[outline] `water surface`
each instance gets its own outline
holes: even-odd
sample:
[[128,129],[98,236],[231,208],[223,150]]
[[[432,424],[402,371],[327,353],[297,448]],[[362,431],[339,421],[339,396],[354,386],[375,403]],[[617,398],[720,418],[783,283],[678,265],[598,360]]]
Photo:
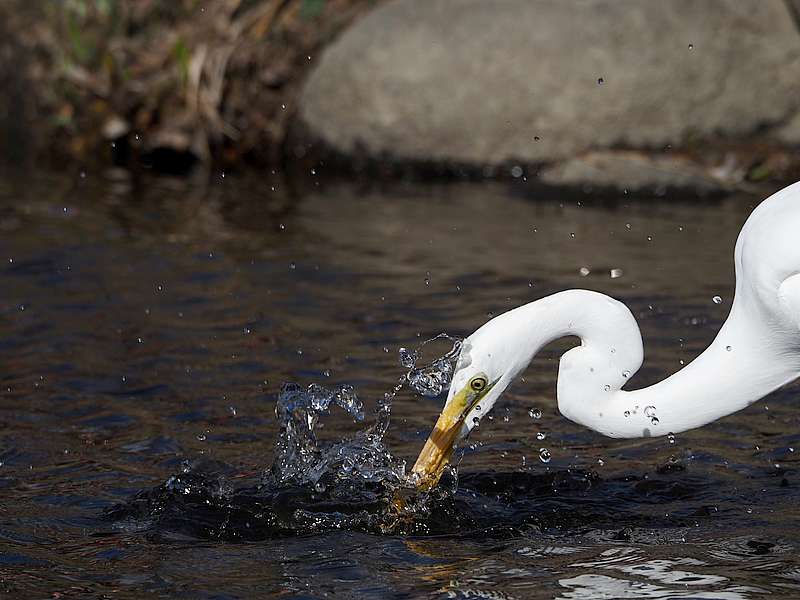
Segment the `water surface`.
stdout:
[[[639,320],[645,340],[645,364],[633,387],[659,380],[693,358],[713,337],[730,306],[733,288],[732,247],[739,228],[759,197],[735,196],[712,202],[686,196],[592,201],[527,191],[508,184],[394,185],[385,188],[348,184],[290,186],[276,175],[136,182],[121,171],[73,177],[5,174],[0,180],[0,497],[0,588],[8,597],[365,598],[793,598],[800,594],[797,459],[800,435],[795,385],[705,428],[668,439],[609,440],[560,418],[554,400],[557,359],[570,340],[549,347],[474,433],[462,459],[458,494],[442,503],[436,527],[403,535],[344,529],[277,535],[252,523],[253,535],[228,535],[230,530],[203,526],[205,514],[194,504],[161,522],[119,528],[106,511],[182,472],[187,458],[234,487],[256,483],[272,460],[275,397],[283,381],[354,386],[368,413],[403,372],[397,352],[443,331],[465,337],[490,316],[560,289],[587,286],[625,301]],[[385,441],[397,457],[413,462],[443,402],[400,391]],[[316,431],[321,441],[336,442],[364,427],[343,411],[332,410]]]

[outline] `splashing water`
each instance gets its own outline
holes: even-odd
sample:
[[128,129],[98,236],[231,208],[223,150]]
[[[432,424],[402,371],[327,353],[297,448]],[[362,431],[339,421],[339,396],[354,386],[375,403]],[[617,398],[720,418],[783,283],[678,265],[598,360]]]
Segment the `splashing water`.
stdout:
[[[278,395],[275,410],[279,431],[275,441],[272,463],[254,487],[235,490],[223,474],[208,474],[208,466],[184,464],[182,472],[170,478],[160,487],[138,495],[131,503],[113,508],[109,515],[117,521],[155,522],[180,523],[186,520],[181,514],[194,512],[198,506],[206,513],[214,507],[225,515],[212,531],[214,537],[245,537],[260,531],[267,536],[299,534],[334,529],[351,529],[387,533],[430,531],[427,521],[441,506],[434,506],[430,500],[450,500],[457,489],[457,475],[454,468],[448,470],[437,490],[419,494],[407,475],[405,461],[394,456],[382,441],[389,426],[393,399],[406,385],[424,397],[436,397],[449,387],[461,347],[461,340],[441,334],[424,342],[415,350],[400,349],[400,363],[406,370],[395,386],[376,402],[374,422],[351,437],[332,443],[320,443],[314,432],[320,421],[334,406],[344,410],[357,422],[365,421],[363,406],[352,386],[342,385],[330,390],[316,383],[304,388],[295,383],[284,383]],[[430,342],[444,339],[453,342],[452,350],[423,366],[417,367],[421,349]],[[237,521],[232,515],[246,523],[246,536],[233,527]],[[395,501],[399,492],[403,495],[402,509]]]
[[331,405],[336,404],[348,412],[357,421],[363,421],[363,408],[352,387],[343,386],[331,391],[314,383],[305,390],[296,384],[290,383],[283,385],[275,408],[280,430],[275,443],[273,462],[266,477],[267,484],[273,487],[298,486],[311,486],[317,491],[336,490],[342,487],[352,487],[352,483],[382,483],[393,486],[399,486],[405,479],[405,463],[391,454],[382,442],[390,413],[390,398],[386,398],[378,405],[376,422],[370,427],[357,433],[351,438],[329,445],[322,445],[317,441],[314,430],[321,416],[327,414]]
[[425,397],[434,398],[441,394],[450,384],[462,345],[461,340],[443,333],[422,343],[420,349],[429,343],[437,340],[446,339],[454,342],[451,350],[428,365],[420,368],[416,368],[416,363],[419,357],[419,350],[409,354],[404,348],[400,348],[400,364],[408,369],[405,379],[416,392]]
[[[441,334],[424,342],[415,350],[400,349],[400,362],[407,370],[394,387],[377,402],[375,420],[371,426],[349,438],[328,446],[318,444],[314,431],[321,415],[327,414],[331,405],[336,404],[348,412],[357,421],[363,421],[364,417],[362,404],[351,386],[341,386],[332,391],[314,383],[305,390],[293,383],[284,384],[278,396],[276,415],[280,428],[267,481],[275,485],[313,485],[316,489],[337,487],[355,481],[380,483],[395,490],[406,483],[405,462],[393,456],[382,441],[390,424],[392,400],[406,383],[419,394],[428,397],[438,396],[450,383],[461,346],[461,341],[446,334]],[[429,343],[441,339],[453,341],[452,350],[422,367],[416,367],[421,349]]]

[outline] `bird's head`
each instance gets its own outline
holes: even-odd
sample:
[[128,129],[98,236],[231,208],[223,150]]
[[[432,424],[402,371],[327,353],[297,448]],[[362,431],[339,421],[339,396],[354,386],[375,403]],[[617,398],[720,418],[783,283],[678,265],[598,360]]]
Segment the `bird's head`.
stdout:
[[418,489],[430,489],[437,484],[457,445],[488,412],[516,374],[518,369],[509,368],[513,362],[504,357],[503,349],[496,347],[494,336],[484,337],[479,330],[463,343],[444,407],[412,470]]

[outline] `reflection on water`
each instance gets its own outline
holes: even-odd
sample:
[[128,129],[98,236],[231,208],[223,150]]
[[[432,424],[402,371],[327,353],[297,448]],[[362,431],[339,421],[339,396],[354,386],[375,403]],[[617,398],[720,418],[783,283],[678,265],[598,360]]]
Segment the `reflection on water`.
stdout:
[[[375,514],[367,486],[361,504],[332,501],[330,488],[280,495],[262,487],[279,429],[274,410],[282,381],[299,381],[301,392],[332,408],[313,428],[317,444],[327,449],[365,429],[311,382],[332,391],[357,389],[367,424],[405,372],[396,357],[442,331],[465,337],[491,315],[560,289],[583,286],[613,295],[629,305],[644,331],[645,366],[630,383],[644,386],[673,372],[709,342],[730,308],[733,286],[731,247],[756,198],[738,196],[702,205],[690,197],[597,202],[539,195],[506,185],[394,186],[386,190],[355,185],[290,185],[274,175],[195,182],[150,179],[142,183],[115,172],[72,178],[8,175],[0,179],[0,395],[0,580],[8,597],[299,597],[680,598],[793,598],[799,595],[797,462],[800,434],[795,385],[708,427],[666,439],[608,440],[560,418],[553,402],[557,361],[569,340],[547,349],[472,435],[461,462],[458,492],[433,504],[424,528],[381,535],[368,527],[344,529],[313,521],[338,509]],[[422,370],[391,401],[392,422],[381,441],[399,461],[414,460],[442,405],[437,382]],[[301,506],[310,510],[306,536],[292,536],[268,517]],[[117,528],[104,515],[138,496],[139,502]],[[540,462],[538,432],[545,432],[550,462]],[[442,339],[429,356],[447,353],[453,343]],[[164,501],[160,513],[149,512],[155,494]]]
[[[558,583],[571,590],[563,598],[590,598],[601,596],[663,598],[678,597],[696,597],[700,586],[704,588],[702,592],[703,597],[736,600],[746,599],[745,591],[761,591],[754,588],[726,589],[729,583],[728,577],[703,573],[698,570],[687,571],[686,568],[699,569],[707,565],[704,561],[692,558],[664,559],[647,560],[640,548],[622,547],[604,550],[597,560],[573,563],[570,567],[585,568],[591,573],[563,580]],[[630,577],[624,579],[598,574],[604,571],[616,571]]]

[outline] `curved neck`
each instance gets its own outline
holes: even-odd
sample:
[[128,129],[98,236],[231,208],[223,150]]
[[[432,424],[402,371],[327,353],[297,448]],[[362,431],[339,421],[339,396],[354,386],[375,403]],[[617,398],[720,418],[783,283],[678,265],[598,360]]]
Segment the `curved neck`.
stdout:
[[[581,345],[566,352],[560,360],[558,383],[558,406],[563,416],[611,437],[646,437],[680,432],[700,426],[745,407],[800,375],[800,365],[788,352],[781,335],[769,335],[769,325],[752,318],[742,318],[742,303],[735,303],[728,319],[711,345],[691,363],[673,375],[649,387],[633,391],[621,390],[642,364],[643,354],[641,336],[636,321],[625,305],[603,294],[584,290],[567,290],[542,299],[500,315],[470,336],[469,341],[479,346],[482,338],[496,336],[500,327],[504,347],[494,348],[489,360],[505,361],[510,367],[503,387],[524,370],[538,351],[550,341],[573,334],[581,339]],[[527,347],[528,353],[514,356],[514,348]]]

